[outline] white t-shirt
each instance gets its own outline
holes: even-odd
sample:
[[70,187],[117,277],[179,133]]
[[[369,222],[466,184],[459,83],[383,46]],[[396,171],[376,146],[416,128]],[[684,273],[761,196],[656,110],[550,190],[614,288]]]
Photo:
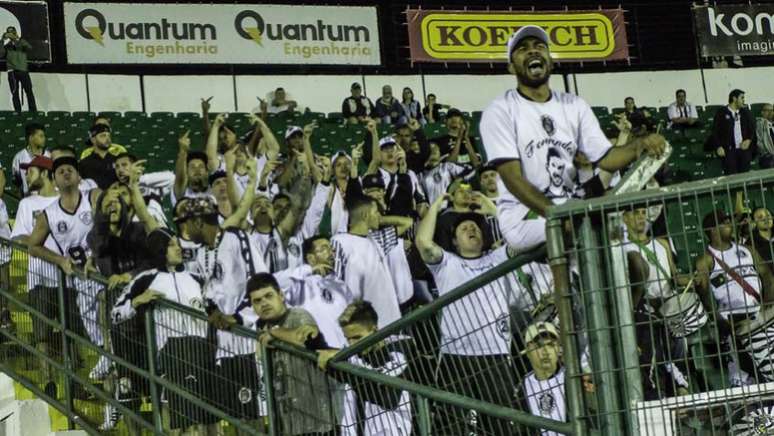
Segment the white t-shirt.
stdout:
[[[28,188],[26,178],[26,169],[21,169],[21,165],[31,162],[35,156],[31,153],[27,147],[17,152],[12,161],[12,172],[14,178],[20,178],[21,182],[22,193],[27,196]],[[49,151],[45,150],[42,156],[50,157]]]
[[[483,286],[477,290],[458,300],[443,309],[441,324],[441,353],[447,354],[473,356],[498,355],[506,355],[510,353],[511,334],[510,330],[509,303],[516,300],[511,281],[501,278]],[[506,247],[503,246],[476,259],[466,259],[452,253],[443,251],[441,260],[437,263],[427,265],[435,280],[440,295],[445,295],[461,285],[504,262],[508,259]]]
[[687,102],[682,106],[678,106],[677,102],[673,102],[668,108],[668,116],[669,120],[676,118],[694,118],[699,119],[698,114],[695,106],[688,102]]
[[472,168],[468,165],[461,165],[456,163],[442,162],[434,168],[424,170],[421,175],[421,181],[424,191],[427,196],[428,203],[432,204],[436,199],[446,193],[449,186],[454,179],[472,172]]
[[760,302],[746,292],[742,286],[727,273],[715,258],[720,259],[743,280],[760,296],[763,287],[760,277],[755,269],[753,258],[750,250],[743,246],[732,243],[726,251],[720,251],[708,245],[707,249],[713,256],[713,262],[714,266],[709,277],[711,290],[718,304],[718,312],[725,318],[734,314],[756,314],[760,308]]
[[[544,103],[534,102],[522,96],[515,90],[510,90],[490,104],[483,113],[480,128],[483,144],[489,161],[505,161],[519,159],[521,163],[522,175],[536,188],[557,204],[574,196],[579,185],[573,161],[577,151],[583,152],[592,163],[601,160],[612,146],[601,129],[589,105],[577,95],[552,90],[550,99]],[[501,179],[497,184],[501,195],[499,205],[509,205],[509,213],[513,219],[521,220],[530,211],[505,186]]]
[[400,313],[397,295],[385,254],[377,242],[370,238],[346,233],[340,233],[330,238],[335,254],[335,273],[338,278],[346,283],[356,299],[370,302],[379,316],[379,329],[400,318]]
[[73,214],[65,210],[60,206],[61,197],[49,204],[44,210],[47,219],[49,230],[49,237],[53,240],[55,249],[53,251],[72,259],[74,264],[82,267],[92,252],[86,239],[93,226],[93,218],[89,192],[79,192],[79,202]]
[[[565,371],[563,367],[552,377],[545,380],[538,380],[533,371],[525,377],[522,387],[530,412],[534,415],[562,422],[566,422],[565,379]],[[561,436],[561,434],[552,431],[542,430],[540,436]]]
[[410,300],[413,295],[413,283],[410,268],[404,246],[404,240],[398,236],[397,231],[395,227],[390,226],[374,231],[370,232],[369,237],[378,243],[383,251],[386,255],[386,261],[392,277],[399,303],[402,304]]
[[[19,202],[13,229],[10,236],[13,239],[22,236],[29,236],[34,229],[36,217],[45,209],[60,198],[58,195],[48,197],[44,197],[36,194],[24,198]],[[29,256],[28,261],[27,285],[28,289],[32,289],[37,286],[43,286],[52,288],[57,287],[58,281],[58,270],[56,266],[35,257]],[[58,250],[50,234],[44,242],[44,247],[55,252]]]

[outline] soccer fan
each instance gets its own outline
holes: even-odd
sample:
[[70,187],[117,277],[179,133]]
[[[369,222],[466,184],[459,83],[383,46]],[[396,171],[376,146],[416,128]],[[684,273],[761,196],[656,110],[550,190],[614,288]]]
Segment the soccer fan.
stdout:
[[29,195],[29,190],[26,178],[26,170],[22,169],[21,166],[30,162],[39,154],[50,158],[50,153],[45,149],[46,139],[45,127],[41,124],[36,123],[32,123],[25,126],[25,132],[26,144],[25,148],[16,153],[12,161],[12,170],[14,183],[20,190],[22,196]]
[[333,174],[333,178],[330,198],[328,201],[328,208],[330,211],[331,234],[346,233],[348,225],[348,213],[346,209],[346,192],[351,188],[349,184],[358,181],[358,167],[363,155],[363,142],[354,147],[351,156],[342,151],[337,152],[332,156]]
[[668,107],[667,115],[672,129],[681,129],[699,127],[698,113],[696,107],[686,100],[686,91],[682,89],[678,89],[675,94],[677,100]]
[[[646,151],[650,154],[661,155],[665,146],[664,138],[654,134],[632,140],[625,146],[613,148],[602,131],[589,105],[578,96],[550,89],[548,83],[553,66],[548,45],[548,37],[544,30],[536,26],[524,26],[511,36],[507,46],[508,70],[517,77],[517,88],[508,91],[489,105],[482,115],[480,129],[489,162],[497,167],[501,180],[498,218],[505,241],[517,250],[526,250],[545,242],[545,212],[554,203],[542,193],[557,181],[547,170],[549,150],[564,163],[561,181],[567,191],[573,193],[577,190],[577,181],[569,176],[574,168],[573,162],[576,152],[583,152],[591,162],[605,171],[614,172],[625,167]],[[525,219],[530,211],[537,212],[539,219]]]
[[426,120],[424,118],[421,106],[418,100],[414,99],[414,94],[412,89],[408,87],[405,87],[402,92],[401,107],[402,105],[404,119],[408,122],[415,120],[422,126],[426,125]]
[[727,106],[719,108],[714,116],[712,129],[711,140],[717,154],[722,159],[724,174],[729,175],[749,171],[756,138],[756,129],[754,117],[745,106],[745,92],[735,88],[729,94]]
[[100,123],[92,125],[89,131],[89,139],[91,148],[84,151],[81,156],[79,163],[79,167],[83,178],[90,179],[94,181],[100,189],[104,190],[117,180],[114,165],[118,156],[126,152],[125,148],[119,145],[111,143],[111,129],[108,124]]
[[259,97],[257,97],[260,103],[258,108],[253,109],[253,113],[261,112],[263,118],[265,119],[267,114],[293,113],[298,107],[298,103],[293,100],[289,100],[286,92],[284,88],[278,86],[271,94],[268,98],[269,102]]
[[774,235],[772,231],[774,227],[774,221],[771,213],[766,207],[759,207],[753,211],[753,233],[751,243],[764,262],[770,268],[774,268],[771,263],[774,256],[772,245],[772,241],[774,241]]
[[[522,289],[512,289],[511,281],[501,278],[486,285],[444,308],[441,315],[440,363],[438,370],[438,384],[442,389],[485,401],[506,406],[510,404],[513,384],[513,369],[510,362],[511,337],[509,305],[521,297]],[[506,246],[487,252],[486,225],[484,216],[472,212],[458,216],[454,230],[453,246],[455,252],[446,251],[433,241],[437,216],[446,196],[437,199],[421,222],[417,231],[416,244],[422,258],[432,273],[438,288],[439,295],[443,295],[507,260],[513,251]],[[481,416],[478,424],[484,434],[508,435],[511,429],[502,422]],[[449,410],[438,413],[440,428],[446,428],[447,432],[463,433],[464,428],[447,429]],[[461,422],[457,419],[450,420],[454,422]]]
[[348,233],[340,233],[333,236],[331,242],[334,248],[334,266],[337,277],[346,283],[355,298],[370,302],[379,315],[380,328],[400,318],[398,295],[386,258],[386,254],[378,243],[368,233],[379,228],[381,215],[376,202],[368,197],[355,196],[347,199],[349,206],[349,226]]
[[453,250],[452,240],[454,236],[454,232],[459,216],[467,214],[472,212],[480,214],[484,217],[491,217],[496,216],[496,205],[484,195],[479,192],[474,192],[472,186],[464,180],[458,179],[451,183],[447,190],[448,195],[444,194],[437,198],[449,198],[449,207],[443,210],[439,216],[436,223],[434,240],[442,247],[447,250]]
[[[274,383],[283,394],[278,400],[278,407],[285,412],[279,415],[282,435],[328,434],[333,430],[334,410],[329,394],[330,388],[327,378],[305,361],[283,353],[275,356],[275,364],[285,368],[281,373],[275,373]],[[312,350],[328,349],[325,338],[321,333],[314,318],[304,309],[297,307],[287,307],[283,293],[275,278],[270,273],[259,273],[251,276],[246,285],[246,292],[257,319],[255,326],[260,344],[265,347],[276,339]],[[257,348],[257,355],[259,359],[263,348]]]
[[[207,341],[207,323],[188,315],[183,315],[168,306],[149,308],[156,300],[164,299],[203,313],[202,291],[200,282],[188,273],[177,271],[183,261],[181,248],[175,236],[165,229],[157,229],[148,236],[149,262],[151,268],[141,272],[128,284],[123,292],[117,299],[111,311],[113,324],[117,327],[133,319],[143,319],[147,310],[151,310],[156,328],[156,344],[159,350],[159,371],[172,383],[200,399],[212,399],[214,364],[210,345]],[[218,435],[217,419],[174,392],[168,391],[164,394],[168,404],[170,418],[169,429],[189,429],[196,432],[192,434]],[[135,364],[147,370],[147,361],[137,363],[138,355],[126,358],[133,359]],[[147,349],[140,348],[132,351],[147,357]],[[137,376],[137,382],[143,381]]]
[[[353,383],[356,404],[355,411],[362,411],[362,418],[356,421],[362,423],[364,434],[371,435],[412,435],[412,410],[409,392],[388,388],[377,388],[361,383]],[[395,335],[383,340],[350,359],[352,363],[392,377],[398,377],[415,382],[420,382],[415,366],[418,353],[413,338]],[[338,322],[350,347],[377,332],[379,323],[378,316],[371,304],[364,301],[349,304],[338,318]],[[318,366],[325,371],[331,358],[341,350],[338,349],[318,350]],[[344,383],[348,383],[347,376],[333,372],[332,375]]]
[[188,131],[178,139],[178,144],[179,148],[175,166],[175,176],[173,188],[170,198],[173,207],[178,199],[184,197],[194,198],[207,197],[211,196],[209,189],[209,184],[207,164],[208,159],[206,153],[199,151],[189,151],[191,142]]
[[386,190],[385,194],[386,214],[416,218],[423,216],[427,206],[427,201],[416,173],[407,168],[406,153],[397,144],[393,137],[389,136],[373,141],[372,150],[373,156],[379,156],[370,163],[368,173],[378,173],[382,178]]
[[432,93],[428,94],[427,93],[426,104],[422,110],[423,114],[426,119],[428,123],[436,123],[442,121],[442,115],[441,110],[446,109],[450,109],[450,106],[448,105],[437,103],[437,96]]
[[759,166],[763,169],[774,168],[774,105],[765,102],[761,109],[760,116],[756,120],[756,135],[757,141],[756,146],[760,154],[758,158]]
[[[525,353],[530,361],[532,370],[522,381],[518,390],[520,400],[533,415],[540,416],[562,422],[567,420],[567,408],[565,394],[565,370],[561,360],[561,347],[559,343],[559,331],[552,323],[544,322],[539,322],[529,326],[524,333]],[[540,432],[540,436],[560,436],[556,432],[544,430]]]
[[403,106],[401,104],[397,99],[393,97],[392,89],[390,85],[384,85],[382,88],[382,96],[376,100],[374,107],[374,117],[384,124],[391,124],[406,123],[407,119],[404,114]]
[[[51,164],[55,185],[59,192],[59,200],[48,205],[36,219],[35,227],[27,240],[29,254],[57,266],[68,276],[72,275],[76,268],[84,268],[91,251],[86,239],[93,226],[93,212],[96,200],[100,194],[99,188],[83,194],[79,189],[80,179],[77,160],[72,157],[60,157]],[[68,308],[77,303],[83,325],[93,345],[103,347],[103,336],[98,324],[97,301],[97,287],[94,282],[74,277],[67,277],[65,294],[67,298],[65,304]],[[109,363],[103,354],[90,374],[91,378],[97,379],[104,378],[109,367]],[[56,250],[50,250],[45,244],[48,237],[53,240]],[[57,296],[51,294],[39,296],[51,302],[56,300]],[[46,388],[55,392],[56,387],[51,381]],[[52,303],[46,308],[57,310],[58,304]],[[56,320],[58,312],[46,314]]]
[[441,156],[439,146],[435,143],[430,143],[430,154],[426,162],[424,169],[420,174],[421,182],[429,203],[433,202],[440,196],[446,193],[449,186],[455,178],[467,178],[474,174],[474,165],[458,164],[457,162],[461,143],[464,141],[456,141],[454,147],[449,155],[444,158]]
[[[160,225],[164,227],[168,227],[167,219],[161,204],[162,199],[169,191],[174,182],[174,174],[170,171],[162,171],[153,173],[143,173],[140,178],[139,185],[149,211]],[[123,185],[128,186],[130,181],[131,173],[133,166],[137,161],[137,157],[129,153],[122,153],[116,157],[114,165],[117,181]]]
[[359,82],[354,82],[351,86],[351,96],[344,99],[342,103],[342,117],[350,124],[357,124],[360,122],[365,122],[371,115],[374,111],[374,106],[370,99],[362,94],[362,87]]

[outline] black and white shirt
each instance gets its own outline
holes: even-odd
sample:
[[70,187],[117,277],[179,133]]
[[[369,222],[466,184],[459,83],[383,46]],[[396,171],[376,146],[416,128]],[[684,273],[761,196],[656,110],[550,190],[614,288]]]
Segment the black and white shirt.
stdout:
[[[36,194],[24,198],[19,202],[13,228],[10,237],[13,239],[23,236],[29,236],[32,232],[35,226],[35,220],[48,206],[58,201],[59,196],[44,197]],[[39,258],[28,256],[27,288],[31,290],[37,286],[41,286],[53,288],[57,287],[58,270],[56,266]],[[48,235],[44,243],[44,247],[57,253],[58,249],[51,235]]]
[[421,175],[421,184],[427,197],[427,201],[431,204],[439,197],[445,194],[450,184],[458,177],[463,177],[474,174],[472,166],[446,162],[441,162],[435,167],[424,170]]
[[[566,422],[565,379],[565,369],[562,367],[551,377],[545,380],[540,380],[536,377],[534,372],[530,372],[523,381],[521,387],[523,395],[530,412],[534,415],[562,422]],[[561,434],[543,429],[540,433],[541,436],[561,436]]]

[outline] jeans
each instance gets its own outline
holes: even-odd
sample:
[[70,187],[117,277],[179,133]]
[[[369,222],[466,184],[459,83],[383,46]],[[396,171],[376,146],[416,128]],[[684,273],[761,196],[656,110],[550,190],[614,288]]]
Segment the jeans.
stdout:
[[32,89],[32,84],[30,78],[29,73],[25,71],[19,71],[9,70],[8,75],[9,85],[12,96],[13,107],[16,112],[22,112],[22,106],[20,97],[21,89],[22,88],[27,98],[29,111],[33,112],[37,111],[36,103]]

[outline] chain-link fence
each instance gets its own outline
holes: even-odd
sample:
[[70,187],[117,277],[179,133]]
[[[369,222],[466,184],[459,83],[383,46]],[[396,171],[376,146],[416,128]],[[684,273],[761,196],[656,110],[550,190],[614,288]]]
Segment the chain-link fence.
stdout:
[[[774,204],[774,172],[763,171],[670,187],[556,207],[550,212],[553,228],[550,234],[553,259],[568,259],[564,273],[571,286],[559,294],[559,311],[569,334],[565,346],[581,350],[568,376],[585,379],[594,393],[573,418],[607,434],[660,435],[738,435],[774,433],[774,416],[771,412],[772,366],[771,349],[774,337],[771,303],[774,299],[771,208]],[[568,359],[576,354],[564,352]]]

